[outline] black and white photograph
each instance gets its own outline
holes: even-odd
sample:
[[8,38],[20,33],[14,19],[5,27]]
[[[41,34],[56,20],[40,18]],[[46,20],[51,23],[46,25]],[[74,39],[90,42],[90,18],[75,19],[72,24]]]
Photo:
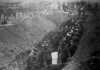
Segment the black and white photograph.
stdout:
[[0,70],[100,70],[100,0],[0,0]]

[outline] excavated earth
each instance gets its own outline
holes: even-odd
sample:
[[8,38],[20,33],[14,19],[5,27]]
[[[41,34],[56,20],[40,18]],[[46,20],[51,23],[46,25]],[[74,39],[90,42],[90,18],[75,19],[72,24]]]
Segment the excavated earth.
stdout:
[[[6,24],[4,25],[0,25],[0,65],[1,67],[4,66],[10,65],[9,63],[17,65],[16,64],[16,61],[15,63],[13,62],[17,60],[16,59],[15,57],[18,55],[20,55],[20,53],[23,52],[29,49],[29,50],[35,47],[35,44],[42,40],[44,37],[45,39],[45,35],[48,35],[49,32],[56,31],[58,28],[62,23],[67,21],[73,17],[70,17],[64,13],[56,11],[49,15],[41,15],[43,16],[37,15],[30,15],[30,12],[24,12],[24,16],[23,14],[21,17],[19,16],[16,17],[18,18],[13,20],[15,21],[12,21],[11,25]],[[66,63],[66,67],[65,65],[64,70],[68,69],[69,70],[85,70],[88,68],[84,69],[82,66],[83,69],[79,69],[81,66],[87,64],[88,66],[88,62],[90,58],[91,60],[90,54],[94,52],[99,50],[100,48],[98,47],[99,45],[100,44],[96,43],[100,41],[96,39],[100,38],[99,37],[99,26],[95,27],[96,25],[96,24],[99,25],[99,18],[94,17],[96,16],[99,17],[99,15],[96,15],[100,12],[96,13],[94,11],[90,9],[90,10],[94,12],[91,13],[95,13],[95,16],[90,14],[90,16],[89,17],[85,17],[85,22],[82,22],[82,23],[84,27],[84,35],[81,40],[79,46],[78,44],[78,48],[75,53],[72,57],[71,60],[73,61],[69,62],[68,61],[68,66]],[[17,61],[21,63],[22,62],[28,58],[29,54],[25,54],[22,53],[22,55],[24,55],[20,60],[19,56],[18,59]],[[54,66],[49,67],[46,69],[43,70],[59,70],[60,68],[59,64],[56,68],[56,65]],[[91,67],[93,62],[90,61],[90,67]],[[97,34],[98,38],[97,38],[95,34]],[[1,68],[1,70],[4,69],[2,68]],[[98,10],[97,8],[96,10]],[[82,19],[84,19],[83,17]],[[98,22],[96,22],[97,20]],[[97,23],[95,24],[93,23]],[[94,54],[93,56],[95,56]],[[79,67],[77,66],[79,65]],[[23,70],[23,68],[21,69]],[[78,65],[77,64],[78,62]]]

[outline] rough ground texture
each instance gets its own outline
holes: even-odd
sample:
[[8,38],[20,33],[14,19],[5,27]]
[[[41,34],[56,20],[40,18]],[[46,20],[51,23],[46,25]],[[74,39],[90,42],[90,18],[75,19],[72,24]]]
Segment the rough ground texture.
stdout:
[[[53,31],[52,31],[45,35],[43,39],[38,43],[36,45],[37,50],[32,56],[31,55],[27,61],[27,63],[26,70],[30,69],[31,70],[37,69],[38,70],[59,70],[64,66],[63,63],[67,64],[66,65],[63,69],[65,70],[69,69],[67,70],[89,70],[87,69],[91,70],[92,62],[93,64],[93,69],[95,70],[95,69],[97,65],[95,64],[98,64],[94,61],[97,56],[91,56],[91,52],[92,54],[95,50],[93,49],[97,49],[95,47],[96,38],[95,35],[96,29],[95,31],[96,25],[97,24],[93,24],[96,22],[97,18],[95,17],[97,13],[93,9],[98,10],[97,5],[98,4],[88,4],[85,2],[80,2],[82,3],[77,3],[75,4],[81,8],[78,8],[79,12],[80,13],[76,16],[78,17],[74,16],[75,17],[71,18],[65,22],[58,26],[58,31],[57,29]],[[54,67],[53,65],[49,65],[52,64],[48,62],[50,62],[50,57],[49,53],[53,51],[57,51],[57,50],[59,51],[60,50],[61,57],[60,61],[60,65],[58,62],[58,65]],[[70,33],[71,30],[73,30],[73,28],[75,29],[76,27],[76,31],[79,30],[79,31],[74,33]],[[83,27],[82,31],[83,33],[82,35],[81,34],[81,29],[79,28],[81,28]],[[79,9],[82,8],[84,7],[84,9],[82,10]],[[94,60],[89,60],[92,58]],[[79,26],[82,25],[82,27]],[[81,35],[82,36],[81,38],[80,35]],[[78,43],[75,43],[77,42],[78,40]],[[75,42],[73,42],[74,41],[75,39]],[[72,29],[70,29],[71,27]],[[80,25],[77,25],[78,24]],[[73,36],[74,35],[76,36]],[[40,49],[42,50],[39,50]],[[58,68],[59,67],[61,68]]]
[[[18,16],[14,19],[10,19],[13,20],[11,24],[13,25],[4,24],[6,25],[0,25],[0,49],[1,47],[0,51],[1,55],[0,57],[0,61],[1,65],[4,63],[8,62],[13,59],[16,54],[20,54],[18,53],[26,49],[32,48],[34,45],[34,43],[42,39],[43,36],[50,31],[56,28],[56,25],[52,22],[40,16],[33,16],[31,17],[30,15],[27,14],[20,16]],[[8,16],[5,13],[1,12],[1,14],[2,14],[6,16]],[[11,14],[13,14],[12,12]],[[6,48],[6,52],[5,50]]]
[[[98,16],[99,12],[98,13],[99,9],[98,4],[89,4],[85,2],[80,2],[82,3],[75,3],[76,4],[79,12],[80,13],[76,16],[69,18],[65,21],[64,20],[60,22],[59,20],[60,18],[53,17],[53,20],[52,17],[46,16],[48,20],[46,20],[43,18],[37,16],[29,18],[28,20],[27,16],[23,22],[19,22],[19,24],[17,24],[18,22],[12,26],[4,26],[0,28],[1,35],[0,39],[1,43],[2,44],[4,49],[1,49],[2,52],[5,53],[5,56],[9,55],[9,56],[5,58],[10,58],[9,57],[13,59],[12,55],[17,55],[15,60],[11,62],[8,66],[9,70],[14,70],[10,68],[20,68],[22,70],[62,70],[60,69],[67,70],[93,70],[91,69],[96,70],[96,69],[99,64],[100,63],[96,63],[100,61],[100,59],[98,59],[99,56],[99,48],[100,50],[98,43],[99,40],[97,40],[99,37],[99,24],[98,26],[99,20]],[[60,50],[61,57],[59,62],[58,65],[51,65],[51,58],[49,54],[53,51],[58,51]],[[30,54],[31,51],[29,50],[24,50],[29,48],[32,47],[33,47],[32,51],[34,51]],[[55,24],[53,24],[55,21],[57,26],[58,21],[60,25],[56,28]],[[73,11],[73,5],[74,3],[72,3],[72,4],[69,8],[69,10],[71,6],[71,10]],[[78,32],[73,33],[73,28]],[[65,7],[64,11],[66,12],[66,5],[63,7]],[[11,54],[9,51],[13,52],[15,54]],[[50,24],[49,26],[45,23],[49,23]],[[8,49],[6,52],[3,50]],[[97,27],[96,29],[96,24],[94,23],[97,23]],[[81,23],[82,27],[78,26],[80,25]],[[79,29],[83,27],[83,29],[81,30]],[[39,41],[37,44],[36,42],[39,40]],[[81,31],[82,31],[82,35],[81,35]],[[4,67],[0,68],[3,69]],[[63,18],[66,19],[66,17]],[[72,41],[76,40],[75,41],[75,42]],[[14,49],[14,51],[11,50]],[[76,36],[71,36],[74,35]],[[81,38],[80,35],[82,36]],[[24,52],[19,52],[22,51]],[[98,54],[98,55],[94,55],[97,54]],[[81,7],[81,11],[80,9]],[[83,7],[83,11],[82,9]],[[53,16],[52,14],[51,16]],[[78,23],[79,25],[77,25]],[[98,33],[97,31],[98,29]],[[35,42],[35,46],[34,44]],[[6,57],[2,57],[4,58]],[[63,57],[63,61],[62,59]],[[98,35],[98,38],[97,37]],[[76,43],[77,42],[79,43]],[[11,48],[8,48],[9,47]],[[16,49],[18,50],[15,50]],[[26,69],[23,69],[24,68]]]

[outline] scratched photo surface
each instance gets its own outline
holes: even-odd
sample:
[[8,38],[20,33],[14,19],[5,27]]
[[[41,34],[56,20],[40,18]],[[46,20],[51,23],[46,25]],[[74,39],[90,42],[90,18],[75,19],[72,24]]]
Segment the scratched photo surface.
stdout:
[[100,46],[99,42],[100,42],[99,38],[100,26],[99,21],[100,23],[100,1],[98,0],[0,0],[0,70],[95,70],[99,69],[100,63]]

